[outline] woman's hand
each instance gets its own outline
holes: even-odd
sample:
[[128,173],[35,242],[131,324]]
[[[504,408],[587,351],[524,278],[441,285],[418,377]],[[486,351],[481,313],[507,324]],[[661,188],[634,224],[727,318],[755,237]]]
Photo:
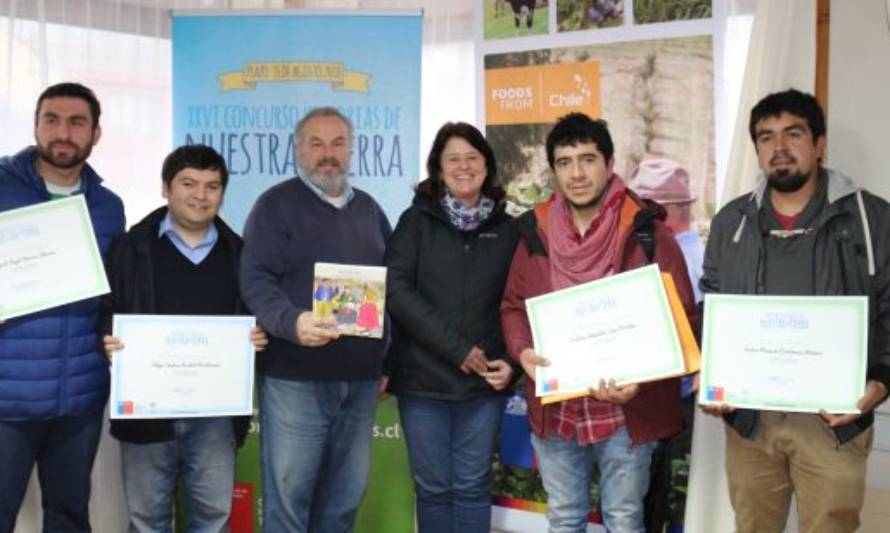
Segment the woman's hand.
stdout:
[[459,368],[465,375],[474,372],[481,375],[483,373],[488,371],[487,360],[484,350],[474,345],[470,351],[464,359]]
[[503,358],[487,362],[487,371],[479,373],[491,387],[498,391],[502,390],[509,385],[513,374],[513,368]]

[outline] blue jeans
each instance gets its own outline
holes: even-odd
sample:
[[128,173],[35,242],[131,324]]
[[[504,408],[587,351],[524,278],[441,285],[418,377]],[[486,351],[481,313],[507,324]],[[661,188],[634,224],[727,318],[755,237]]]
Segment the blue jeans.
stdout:
[[486,533],[490,532],[491,504],[492,455],[505,405],[504,397],[486,397],[472,400],[453,402],[418,398],[400,397],[398,403],[402,424],[404,429],[415,486],[418,528],[420,533]]
[[90,476],[101,433],[103,413],[99,412],[83,416],[66,416],[43,420],[0,421],[0,533],[12,532],[33,467],[37,463],[43,508],[43,530],[47,532],[90,532],[89,516]]
[[264,377],[260,389],[260,400],[263,483],[263,528],[266,533],[293,533],[314,532],[331,533],[348,532],[352,530],[357,510],[367,485],[370,468],[371,437],[377,400],[378,381],[333,382],[293,381]]
[[632,445],[625,427],[609,438],[589,446],[580,446],[575,439],[565,440],[558,436],[553,436],[543,439],[533,435],[532,442],[538,459],[545,490],[548,494],[547,513],[550,533],[573,533],[586,531],[587,518],[590,510],[592,467],[597,464],[600,471],[600,496],[603,521],[606,531],[618,533],[644,533],[644,511],[643,500],[648,487],[651,458],[656,442]]
[[174,440],[144,444],[121,442],[121,460],[125,494],[128,508],[130,533],[172,533],[173,501],[178,479],[182,479],[187,500],[188,512],[187,531],[191,533],[215,533],[227,531],[233,492],[236,442],[230,418],[209,418],[180,419],[173,422]]

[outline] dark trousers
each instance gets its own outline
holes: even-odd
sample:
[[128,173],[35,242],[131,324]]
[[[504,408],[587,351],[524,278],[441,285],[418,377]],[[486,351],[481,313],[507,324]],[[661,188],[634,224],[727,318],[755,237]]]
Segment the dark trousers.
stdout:
[[[660,441],[653,455],[650,473],[650,482],[649,489],[645,498],[645,521],[647,533],[662,533],[671,521],[671,504],[670,497],[672,489],[672,459],[684,459],[691,452],[691,446],[695,404],[696,395],[692,394],[682,400],[682,407],[684,423],[683,429],[675,435],[667,439]],[[682,507],[673,512],[685,510],[685,490],[682,496]],[[678,502],[674,502],[674,506],[678,506]]]
[[33,467],[37,465],[43,505],[43,532],[90,532],[88,505],[90,494],[90,476],[102,428],[102,411],[84,416],[66,416],[42,420],[0,420],[0,533],[12,533]]

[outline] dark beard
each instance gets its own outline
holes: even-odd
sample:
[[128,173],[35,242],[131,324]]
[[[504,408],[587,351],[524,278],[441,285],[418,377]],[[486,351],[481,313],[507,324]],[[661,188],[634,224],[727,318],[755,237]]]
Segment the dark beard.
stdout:
[[809,181],[809,175],[798,172],[794,173],[780,171],[767,176],[767,184],[774,190],[781,193],[792,193],[801,189]]
[[88,145],[85,149],[81,150],[75,146],[75,152],[70,158],[59,158],[53,155],[51,146],[45,147],[37,143],[36,148],[37,154],[40,159],[59,169],[69,169],[74,168],[85,162],[91,153],[92,146]]

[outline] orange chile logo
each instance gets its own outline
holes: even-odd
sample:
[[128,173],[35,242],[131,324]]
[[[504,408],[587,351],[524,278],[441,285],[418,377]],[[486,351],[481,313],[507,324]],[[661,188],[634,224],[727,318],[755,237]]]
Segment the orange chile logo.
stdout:
[[491,125],[550,123],[569,112],[582,112],[594,117],[601,116],[600,65],[596,62],[585,62],[549,65],[505,68],[486,70],[485,75],[486,105],[486,124]]

